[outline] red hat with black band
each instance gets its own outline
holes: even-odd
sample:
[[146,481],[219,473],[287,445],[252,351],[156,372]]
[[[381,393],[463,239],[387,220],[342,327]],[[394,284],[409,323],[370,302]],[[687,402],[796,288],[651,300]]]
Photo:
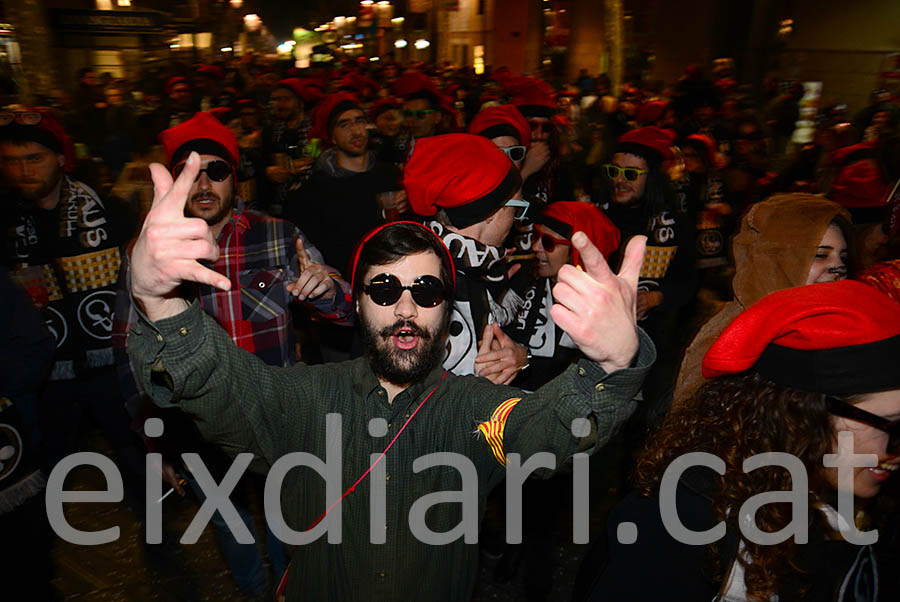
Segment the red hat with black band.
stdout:
[[[604,257],[608,258],[618,250],[621,240],[621,235],[620,231],[599,207],[591,203],[579,201],[557,201],[547,205],[536,222],[557,232],[567,239],[571,239],[575,232],[582,230]],[[578,250],[571,247],[573,266],[582,266]]]
[[444,211],[454,227],[464,228],[483,220],[502,207],[521,186],[521,178],[518,170],[506,155],[492,142],[484,137],[467,134],[448,134],[418,139],[404,173],[404,186],[414,212],[423,216],[435,216],[440,209]]
[[186,158],[191,151],[195,151],[201,154],[209,154],[218,156],[229,162],[234,170],[240,163],[238,142],[234,133],[214,116],[207,112],[198,112],[190,119],[174,127],[164,130],[159,136],[167,157],[170,169],[182,160]]
[[617,140],[616,152],[631,154],[644,158],[647,162],[659,164],[674,157],[672,150],[675,137],[675,132],[654,126],[648,126],[626,132]]
[[314,113],[312,130],[310,132],[310,137],[330,141],[331,137],[331,131],[336,121],[343,112],[355,109],[362,111],[357,97],[352,94],[345,92],[338,92],[327,95],[317,106]]
[[75,149],[72,141],[59,121],[47,110],[43,108],[28,108],[24,110],[0,112],[3,125],[0,125],[0,140],[19,142],[34,142],[40,144],[56,154],[65,156],[63,168],[65,172],[72,172],[75,167]]
[[527,147],[531,140],[531,131],[528,123],[517,108],[511,105],[502,105],[483,109],[476,114],[468,128],[468,133],[482,136],[489,139],[502,136],[510,136],[516,138],[520,144]]
[[900,353],[900,305],[873,288],[853,280],[835,282],[809,285],[782,290],[768,295],[738,316],[722,333],[705,355],[702,366],[703,377],[710,378],[743,372],[752,368],[771,381],[804,391],[843,396],[900,388],[900,372],[895,365]]

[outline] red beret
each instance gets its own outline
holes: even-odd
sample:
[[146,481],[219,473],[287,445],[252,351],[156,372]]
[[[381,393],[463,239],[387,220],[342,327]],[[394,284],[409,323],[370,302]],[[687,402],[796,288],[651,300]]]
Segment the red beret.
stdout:
[[706,154],[708,164],[715,169],[721,169],[725,167],[726,160],[718,151],[715,140],[710,136],[703,134],[691,134],[684,140],[689,141],[694,141],[702,148],[702,152]]
[[275,88],[280,88],[285,89],[294,94],[300,101],[304,102],[304,96],[305,86],[303,81],[297,78],[288,78],[280,80],[276,85]]
[[833,181],[830,196],[834,201],[848,208],[884,207],[891,188],[885,181],[874,159],[864,159],[852,162],[840,168]]
[[437,96],[437,91],[435,86],[431,79],[424,73],[420,71],[407,71],[397,78],[391,86],[391,93],[396,96],[403,97],[411,96],[420,92],[426,91]]
[[555,100],[555,91],[552,86],[543,80],[531,77],[516,77],[505,80],[504,85],[504,90],[510,98],[510,102],[518,107],[525,117],[549,117],[557,111],[557,106]]
[[224,106],[226,107],[216,107],[209,110],[210,115],[211,114],[224,124],[226,124],[231,119],[232,111],[230,107]]
[[753,305],[737,317],[722,333],[705,355],[702,366],[703,377],[708,378],[739,373],[753,368],[769,380],[798,389],[835,395],[851,395],[900,387],[900,374],[895,364],[900,354],[900,305],[871,287],[856,281],[843,281],[802,286],[772,293]]
[[[620,231],[605,214],[601,209],[591,203],[576,201],[558,201],[549,204],[541,213],[541,217],[538,221],[569,239],[576,231],[583,231],[602,254],[607,259],[618,250],[621,239]],[[577,251],[573,246],[573,265],[580,266],[580,258]]]
[[468,134],[448,134],[418,139],[404,173],[404,185],[414,212],[423,216],[434,216],[439,209],[443,209],[455,227],[462,228],[480,222],[502,206],[521,187],[521,178],[517,169],[505,154],[488,139]]
[[353,109],[357,109],[361,110],[358,99],[352,94],[345,92],[338,92],[327,95],[317,106],[314,112],[313,119],[313,126],[310,132],[310,138],[318,138],[326,141],[330,141],[330,131],[333,119],[338,117],[338,113]]
[[654,124],[662,118],[669,102],[658,100],[643,103],[637,112],[636,119],[637,123],[643,126]]
[[180,84],[184,84],[189,85],[188,81],[185,77],[179,76],[175,76],[168,79],[164,87],[164,91],[167,96],[171,94],[175,85]]
[[223,68],[216,65],[205,64],[200,66],[196,68],[195,72],[212,78],[218,80],[223,80],[225,76],[225,72]]
[[36,113],[40,115],[40,120],[30,126],[14,121],[0,128],[0,140],[23,141],[35,142],[44,146],[56,154],[63,155],[65,160],[63,170],[70,173],[75,167],[75,149],[72,141],[61,124],[47,108],[26,108],[13,113],[24,116],[30,113]]
[[672,147],[674,140],[674,136],[671,131],[654,126],[648,126],[627,132],[618,139],[618,144],[616,152],[630,152],[637,150],[636,154],[646,157],[645,155],[640,154],[640,149],[634,149],[634,146],[643,147],[657,153],[662,160],[668,160],[673,158]]
[[864,283],[882,292],[890,298],[899,303],[900,303],[900,259],[895,259],[876,264],[858,273],[855,278]]
[[505,127],[513,129],[520,144],[527,147],[531,140],[531,131],[528,123],[518,109],[511,105],[502,105],[483,109],[477,113],[468,127],[468,133],[491,138],[507,134],[499,131]]
[[186,152],[193,150],[203,154],[217,154],[234,166],[240,165],[238,141],[234,133],[209,112],[198,112],[190,119],[174,127],[164,130],[160,136],[170,167]]
[[370,121],[375,121],[379,115],[390,109],[399,109],[403,106],[399,99],[392,97],[385,97],[376,101],[370,106],[369,113]]

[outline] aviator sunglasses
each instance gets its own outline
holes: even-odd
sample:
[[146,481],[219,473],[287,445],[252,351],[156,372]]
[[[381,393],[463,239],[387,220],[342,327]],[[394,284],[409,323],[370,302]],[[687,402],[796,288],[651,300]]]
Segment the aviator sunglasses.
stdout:
[[[200,173],[206,172],[207,176],[211,181],[218,182],[224,182],[232,173],[232,169],[230,165],[224,161],[220,160],[213,160],[199,170],[196,178],[199,178]],[[181,162],[172,169],[173,177],[177,178],[184,169],[186,162]]]
[[543,231],[540,227],[536,227],[536,231],[540,236],[540,241],[544,251],[551,253],[554,251],[557,245],[572,246],[572,243],[568,240],[554,237]]
[[649,170],[645,170],[634,168],[622,168],[613,164],[604,164],[603,166],[609,179],[614,180],[618,178],[621,173],[627,181],[634,182],[643,174],[649,173]]
[[900,420],[891,421],[832,396],[826,396],[825,399],[829,413],[868,425],[887,433],[889,437],[887,453],[892,454],[900,454]]
[[419,306],[425,308],[432,308],[441,304],[447,296],[447,288],[440,279],[432,275],[419,276],[411,285],[403,286],[396,276],[384,273],[373,277],[363,289],[375,304],[382,306],[389,306],[397,303],[405,290],[409,290],[415,303]]

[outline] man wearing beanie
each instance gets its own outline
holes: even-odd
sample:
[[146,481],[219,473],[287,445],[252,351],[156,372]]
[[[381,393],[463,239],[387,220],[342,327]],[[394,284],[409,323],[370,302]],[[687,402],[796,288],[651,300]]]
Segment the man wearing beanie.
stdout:
[[304,150],[310,138],[309,131],[311,124],[304,110],[305,98],[305,87],[302,81],[296,78],[288,78],[278,82],[270,97],[273,108],[271,124],[263,128],[261,150],[267,165],[266,176],[271,186],[269,213],[280,217],[284,210],[283,206],[290,190],[300,186],[307,171],[312,166],[313,158],[304,156]]
[[[295,338],[290,305],[293,298],[303,301],[324,318],[338,320],[349,317],[348,284],[323,263],[321,253],[290,223],[246,208],[234,190],[235,170],[238,164],[238,143],[235,134],[209,113],[201,112],[179,126],[163,131],[160,136],[173,175],[180,173],[190,152],[198,152],[201,160],[201,171],[191,187],[184,211],[186,217],[199,218],[206,222],[218,248],[218,258],[210,267],[232,283],[229,292],[196,283],[192,292],[205,312],[218,322],[237,346],[252,353],[268,365],[291,367],[295,362]],[[224,476],[230,462],[218,449],[202,443],[190,424],[180,413],[164,413],[165,428],[163,445],[177,468],[202,499],[202,491],[177,459],[183,451],[198,452],[218,481]],[[217,517],[214,522],[221,548],[239,588],[247,595],[264,596],[269,582],[256,545],[238,543],[229,528]],[[284,555],[280,545],[269,538],[269,557],[277,573],[284,568]],[[255,532],[251,514],[245,500],[238,499],[235,505],[251,532]],[[129,312],[129,325],[119,327],[122,340],[138,317],[132,307],[120,300]]]
[[[491,375],[497,382],[508,384],[528,362],[526,349],[509,338],[501,329],[514,318],[522,299],[509,290],[507,252],[502,246],[515,220],[524,216],[528,203],[512,198],[522,185],[519,171],[509,158],[489,139],[468,134],[450,134],[418,140],[405,171],[404,182],[414,213],[430,218],[425,222],[444,242],[450,250],[456,264],[458,287],[453,310],[445,368],[457,374],[477,374],[490,363],[501,362],[504,369]],[[456,159],[451,162],[445,159],[452,156]]]
[[33,298],[56,341],[53,366],[39,403],[39,415],[24,416],[25,421],[39,421],[44,438],[41,444],[47,470],[75,449],[71,447],[80,414],[87,413],[101,428],[115,450],[129,502],[136,508],[142,508],[144,476],[143,448],[129,428],[129,420],[117,385],[113,351],[110,342],[116,284],[122,259],[121,248],[135,231],[135,220],[122,203],[112,199],[101,199],[93,189],[69,176],[74,166],[74,147],[66,132],[50,113],[34,109],[0,114],[0,170],[12,196],[5,200],[2,216],[7,245],[2,261]]
[[[348,93],[341,92],[327,95],[316,108],[312,135],[330,145],[315,162],[309,182],[288,197],[287,217],[301,229],[322,252],[326,263],[335,267],[349,279],[347,272],[354,246],[365,234],[383,221],[378,198],[389,198],[402,211],[408,207],[400,181],[399,171],[394,165],[377,160],[374,152],[368,149],[368,119],[358,104],[356,97]],[[348,359],[353,330],[322,324],[323,354],[332,359]]]

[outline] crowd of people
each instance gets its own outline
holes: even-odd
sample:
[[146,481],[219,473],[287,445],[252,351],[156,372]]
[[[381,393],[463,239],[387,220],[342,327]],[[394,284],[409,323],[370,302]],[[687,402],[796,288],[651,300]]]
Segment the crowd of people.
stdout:
[[[146,511],[146,453],[160,453],[159,477],[180,493],[207,499],[206,481],[229,479],[236,454],[250,451],[250,469],[229,499],[246,530],[216,512],[211,523],[235,584],[247,599],[269,599],[283,573],[287,599],[407,599],[418,590],[437,600],[468,600],[476,579],[478,523],[487,505],[498,505],[509,455],[550,451],[558,462],[527,482],[522,545],[479,550],[524,559],[532,599],[546,599],[551,587],[547,526],[559,508],[558,487],[571,488],[573,455],[599,453],[611,441],[624,448],[619,475],[623,497],[610,516],[609,529],[586,558],[575,591],[579,600],[886,600],[898,595],[898,490],[888,478],[900,465],[900,106],[883,90],[855,117],[837,99],[823,101],[808,139],[796,136],[803,86],[768,78],[760,91],[736,81],[731,62],[718,60],[710,77],[693,65],[672,85],[631,80],[616,95],[607,76],[583,73],[571,84],[496,68],[480,74],[446,65],[352,59],[304,70],[251,57],[220,64],[172,65],[134,81],[105,78],[85,68],[73,93],[57,92],[29,106],[10,101],[0,114],[0,172],[3,178],[2,419],[15,434],[0,442],[0,517],[4,532],[28,542],[14,572],[51,600],[50,530],[41,496],[52,468],[82,445],[86,418],[111,442],[128,504],[141,519]],[[325,458],[333,412],[343,418],[342,512],[348,525],[340,547],[319,540],[292,549],[269,523],[264,557],[247,496],[285,455],[300,450]],[[768,451],[792,453],[808,473],[808,537],[761,546],[741,530],[745,501],[764,492],[792,490],[794,468],[745,469],[745,460]],[[453,528],[471,519],[464,503],[433,505],[421,525],[455,536],[432,546],[413,533],[413,514],[424,494],[460,489],[461,475],[449,470],[428,478],[411,470],[415,458],[439,450],[469,457],[478,480],[475,541]],[[672,536],[660,505],[668,467],[683,453],[716,454],[722,468],[689,469],[677,487],[677,508],[694,532],[725,523],[724,539],[690,546]],[[283,483],[281,501],[289,529],[304,531],[335,501],[324,480],[294,471]],[[843,481],[822,456],[836,455],[839,430],[878,460]],[[783,498],[758,510],[757,520],[769,534],[795,527]],[[386,515],[369,515],[368,490],[397,476]],[[880,542],[856,546],[846,535],[848,524],[879,526]],[[621,541],[616,525],[625,518],[638,526],[637,543]],[[848,518],[837,499],[848,490],[862,512]],[[381,541],[367,540],[378,521]]]

